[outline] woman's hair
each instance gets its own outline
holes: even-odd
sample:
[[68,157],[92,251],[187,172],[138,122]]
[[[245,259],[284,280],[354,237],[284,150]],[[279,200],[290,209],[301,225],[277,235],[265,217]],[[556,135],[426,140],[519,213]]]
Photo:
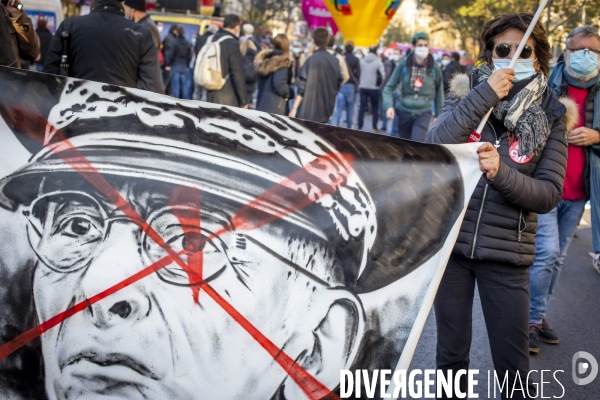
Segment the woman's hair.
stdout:
[[[516,28],[524,33],[527,29],[532,21],[533,17],[532,14],[522,13],[520,14],[511,14],[501,15],[486,23],[480,36],[483,46],[477,61],[492,65],[492,57],[494,46],[494,41],[496,37],[511,28]],[[535,55],[540,66],[541,71],[547,76],[549,72],[549,62],[552,56],[551,49],[546,32],[542,24],[538,21],[533,30],[531,36],[535,42]]]
[[290,48],[290,42],[288,38],[285,34],[277,34],[273,40],[273,48],[281,51],[284,55],[289,56]]

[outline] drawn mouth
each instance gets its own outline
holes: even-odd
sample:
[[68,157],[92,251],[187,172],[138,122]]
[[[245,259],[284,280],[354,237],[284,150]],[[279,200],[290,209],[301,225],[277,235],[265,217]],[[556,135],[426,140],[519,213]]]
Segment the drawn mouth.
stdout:
[[120,353],[112,353],[104,354],[93,351],[85,351],[69,358],[60,365],[61,370],[71,365],[73,365],[82,361],[87,361],[102,367],[119,366],[124,366],[136,372],[141,375],[156,380],[160,378],[145,365],[141,362],[130,356]]

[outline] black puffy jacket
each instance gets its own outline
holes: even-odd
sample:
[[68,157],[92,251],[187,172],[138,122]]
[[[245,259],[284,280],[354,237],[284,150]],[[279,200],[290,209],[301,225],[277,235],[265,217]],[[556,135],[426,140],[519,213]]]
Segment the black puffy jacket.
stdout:
[[[561,198],[567,159],[567,143],[565,138],[567,130],[567,108],[548,89],[544,95],[541,105],[551,126],[551,133],[543,152],[524,164],[517,164],[510,158],[507,132],[502,123],[492,116],[482,132],[481,142],[499,143],[498,151],[501,159],[499,171],[492,183],[482,176],[471,198],[453,253],[472,259],[485,260],[507,263],[521,267],[530,267],[534,260],[538,213],[547,213],[557,205]],[[447,144],[466,143],[470,135],[490,108],[494,106],[501,100],[486,81],[472,88],[466,75],[459,75],[451,85],[451,91],[437,120],[426,140],[430,142]],[[508,95],[507,99],[516,94],[524,85],[516,84]],[[573,115],[572,108],[568,114]]]
[[258,75],[258,92],[256,110],[282,115],[286,115],[288,111],[288,100],[292,95],[290,86],[292,78],[292,61],[289,56],[285,56],[280,50],[262,50],[256,57],[254,61],[255,68]]
[[68,18],[61,23],[51,41],[44,66],[44,72],[59,75],[62,50],[61,34],[64,30],[70,34],[68,50],[70,63],[69,76],[77,78],[142,89],[164,94],[157,49],[150,32],[146,27],[125,18],[122,4],[117,0],[92,0],[90,14]]

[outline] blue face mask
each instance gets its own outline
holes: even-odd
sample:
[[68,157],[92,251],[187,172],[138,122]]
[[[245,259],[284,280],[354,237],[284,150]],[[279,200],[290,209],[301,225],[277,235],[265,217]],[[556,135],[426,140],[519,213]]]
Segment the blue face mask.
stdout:
[[400,59],[401,58],[397,55],[392,55],[391,60],[394,62],[398,62]]
[[[536,59],[518,59],[514,67],[515,73],[515,82],[525,80],[530,78],[536,74],[533,64]],[[509,59],[498,59],[494,58],[493,61],[494,67],[494,71],[501,69],[508,68],[511,60]]]
[[586,76],[591,75],[598,71],[599,63],[598,55],[586,49],[571,52],[569,56],[569,65],[572,71],[579,75]]

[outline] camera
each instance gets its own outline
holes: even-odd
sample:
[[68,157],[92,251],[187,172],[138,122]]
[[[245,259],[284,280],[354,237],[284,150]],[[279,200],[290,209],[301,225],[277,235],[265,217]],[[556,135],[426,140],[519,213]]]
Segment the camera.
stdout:
[[[20,3],[16,1],[15,1],[13,5],[13,7],[18,8],[16,9],[21,10],[23,9],[23,5]],[[9,6],[9,0],[0,0],[1,3],[6,6]]]

